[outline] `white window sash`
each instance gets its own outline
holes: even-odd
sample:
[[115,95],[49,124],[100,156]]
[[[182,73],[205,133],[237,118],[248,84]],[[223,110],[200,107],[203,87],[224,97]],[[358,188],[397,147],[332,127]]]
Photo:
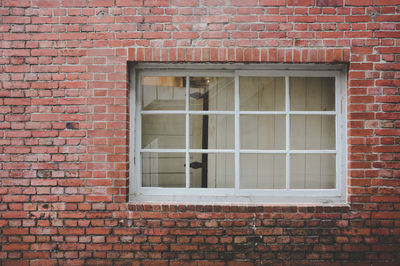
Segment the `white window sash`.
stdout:
[[[246,202],[250,199],[255,202],[259,199],[263,202],[287,202],[284,198],[301,197],[297,202],[318,202],[346,202],[346,182],[342,181],[346,178],[346,152],[345,148],[346,132],[345,113],[346,95],[344,87],[346,76],[337,68],[330,70],[238,70],[209,70],[203,69],[199,70],[191,69],[177,71],[165,68],[154,69],[146,65],[136,74],[135,69],[131,67],[131,82],[130,105],[136,108],[130,108],[130,127],[131,131],[130,138],[130,154],[136,155],[130,161],[130,187],[133,188],[129,198],[133,201],[138,200],[151,201],[155,200],[180,201],[176,196],[189,196],[185,201],[199,199],[212,202],[216,200],[225,201],[223,197],[227,200],[233,202]],[[336,154],[336,189],[290,189],[290,154]],[[286,154],[286,187],[282,189],[240,189],[240,154]],[[336,150],[291,150],[290,145],[290,115],[335,115],[336,137]],[[285,110],[279,111],[240,111],[239,76],[260,76],[285,77]],[[233,153],[235,164],[235,186],[231,189],[205,188],[190,188],[190,153]],[[240,149],[240,115],[285,115],[286,131],[285,130],[286,146],[284,150]],[[141,156],[143,152],[150,153],[176,152],[185,153],[185,165],[186,183],[185,188],[142,187],[141,166]],[[335,111],[290,111],[290,90],[289,77],[335,77]],[[184,114],[186,119],[185,136],[185,149],[145,149],[141,147],[141,118],[144,114],[148,115],[155,114]],[[190,111],[189,106],[189,91],[190,87],[189,78],[202,76],[223,77],[234,77],[234,111]],[[185,110],[141,110],[141,76],[170,76],[186,78]],[[190,149],[190,115],[219,115],[234,115],[234,149]],[[146,199],[148,196],[160,196],[161,198]]]

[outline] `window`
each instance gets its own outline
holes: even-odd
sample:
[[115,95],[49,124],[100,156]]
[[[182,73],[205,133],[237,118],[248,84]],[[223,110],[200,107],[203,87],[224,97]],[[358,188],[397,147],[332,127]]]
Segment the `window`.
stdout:
[[283,65],[272,66],[266,65],[162,65],[142,64],[132,68],[131,109],[131,153],[131,201],[145,201],[259,203],[345,203],[346,164],[345,147],[345,76],[342,66],[302,66],[290,67]]

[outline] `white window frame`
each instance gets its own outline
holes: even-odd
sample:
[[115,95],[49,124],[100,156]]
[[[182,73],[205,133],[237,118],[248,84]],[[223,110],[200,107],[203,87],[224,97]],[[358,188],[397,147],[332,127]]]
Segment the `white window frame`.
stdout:
[[[346,69],[345,65],[330,65],[310,64],[304,65],[264,64],[164,64],[142,63],[130,66],[130,171],[129,198],[131,202],[158,202],[208,204],[310,204],[342,204],[347,203],[347,151],[346,147],[347,135],[346,115],[347,97],[346,86],[347,82]],[[151,76],[193,76],[234,77],[235,83],[235,111],[189,111],[189,97],[186,96],[186,109],[181,111],[165,111],[159,110],[141,111],[141,96],[140,81],[142,75]],[[141,114],[149,114],[152,113],[186,114],[186,149],[166,149],[150,150],[154,152],[181,152],[186,153],[186,188],[141,187],[141,159],[140,152],[147,152],[141,146]],[[286,116],[286,150],[248,150],[240,149],[240,114],[256,114],[281,114]],[[240,171],[240,153],[286,154],[286,189],[239,189]],[[189,114],[234,114],[235,127],[235,148],[231,150],[215,150],[189,149]],[[336,137],[336,150],[290,150],[290,114],[317,115],[321,113],[335,115]],[[309,154],[316,153],[336,154],[336,189],[290,189],[290,155],[295,153]],[[190,169],[189,153],[213,153],[224,152],[235,153],[235,188],[189,188]],[[278,77],[285,77],[285,111],[240,111],[239,84],[239,76]],[[289,77],[335,77],[335,111],[290,111]],[[186,82],[186,95],[189,94],[189,82]]]

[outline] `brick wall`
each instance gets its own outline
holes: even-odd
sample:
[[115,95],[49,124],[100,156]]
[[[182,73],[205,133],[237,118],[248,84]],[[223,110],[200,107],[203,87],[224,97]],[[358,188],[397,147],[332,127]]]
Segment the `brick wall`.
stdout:
[[[0,261],[1,265],[70,265],[143,263],[149,265],[208,263],[215,265],[250,265],[263,262],[336,265],[344,262],[369,265],[374,262],[393,266],[400,261],[400,95],[400,0],[88,0],[0,0]],[[230,62],[349,63],[348,82],[348,183],[349,205],[343,206],[232,206],[159,204],[155,205],[128,203],[128,90],[127,61],[166,62]]]

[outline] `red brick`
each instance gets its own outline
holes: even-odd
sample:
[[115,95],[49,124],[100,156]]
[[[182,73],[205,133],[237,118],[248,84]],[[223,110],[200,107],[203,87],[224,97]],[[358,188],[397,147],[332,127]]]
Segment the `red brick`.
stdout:
[[5,153],[16,153],[20,154],[29,153],[31,149],[28,147],[5,147],[4,150]]
[[58,228],[58,233],[62,235],[83,235],[84,233],[84,229],[67,228],[60,228],[59,230]]
[[400,134],[400,129],[376,129],[375,132],[376,135],[381,136],[391,136],[391,135],[395,136],[399,136]]
[[400,213],[398,212],[374,212],[373,214],[372,212],[372,217],[375,219],[400,219]]
[[400,1],[398,0],[376,0],[375,3],[375,5],[399,5],[400,3]]
[[391,196],[385,195],[383,196],[373,196],[372,199],[373,202],[400,202],[400,196]]
[[116,3],[117,6],[140,6],[142,5],[142,1],[140,0],[117,0]]
[[373,3],[373,1],[371,0],[345,0],[345,4],[351,6],[371,6]]
[[176,6],[189,7],[198,6],[199,2],[199,0],[172,0],[172,4]]
[[3,197],[3,201],[6,202],[25,202],[29,199],[28,198],[27,196],[17,195],[19,196],[15,195],[6,195],[4,196]]
[[259,3],[260,5],[267,6],[285,6],[286,4],[286,0],[260,0]]
[[72,195],[68,196],[60,196],[59,199],[60,201],[65,202],[83,202],[84,197],[81,195]]
[[61,72],[84,72],[86,71],[86,67],[84,66],[61,66],[60,69]]
[[173,33],[173,38],[180,39],[194,39],[199,37],[199,34],[196,32],[175,32],[177,33]]
[[257,6],[257,2],[259,1],[256,0],[249,0],[244,2],[240,0],[231,0],[231,4],[234,6]]
[[323,6],[321,7],[328,6],[342,6],[343,4],[343,0],[316,0],[316,5],[319,6]]
[[170,0],[144,0],[144,6],[151,6],[162,7],[169,6],[170,4]]
[[87,6],[88,0],[62,0],[61,2],[61,6],[64,7],[82,7]]
[[93,235],[106,235],[110,234],[110,231],[112,230],[105,228],[87,228],[86,230],[86,234]]
[[29,246],[29,244],[15,243],[11,244],[11,243],[9,244],[3,244],[2,246],[2,250],[5,251],[15,251],[28,250]]
[[71,243],[73,244],[59,244],[59,250],[70,250],[74,251],[79,250],[84,250],[85,248],[85,244]]
[[168,32],[154,32],[156,33],[150,32],[145,32],[143,36],[143,38],[148,39],[169,39],[171,36],[172,35]]
[[15,73],[24,72],[29,72],[30,70],[30,66],[28,65],[14,65],[12,66],[5,66],[5,72]]
[[288,6],[313,6],[315,2],[315,0],[288,0]]
[[86,250],[90,251],[91,250],[100,250],[104,251],[106,250],[110,250],[112,249],[112,245],[110,244],[87,244],[86,246]]

